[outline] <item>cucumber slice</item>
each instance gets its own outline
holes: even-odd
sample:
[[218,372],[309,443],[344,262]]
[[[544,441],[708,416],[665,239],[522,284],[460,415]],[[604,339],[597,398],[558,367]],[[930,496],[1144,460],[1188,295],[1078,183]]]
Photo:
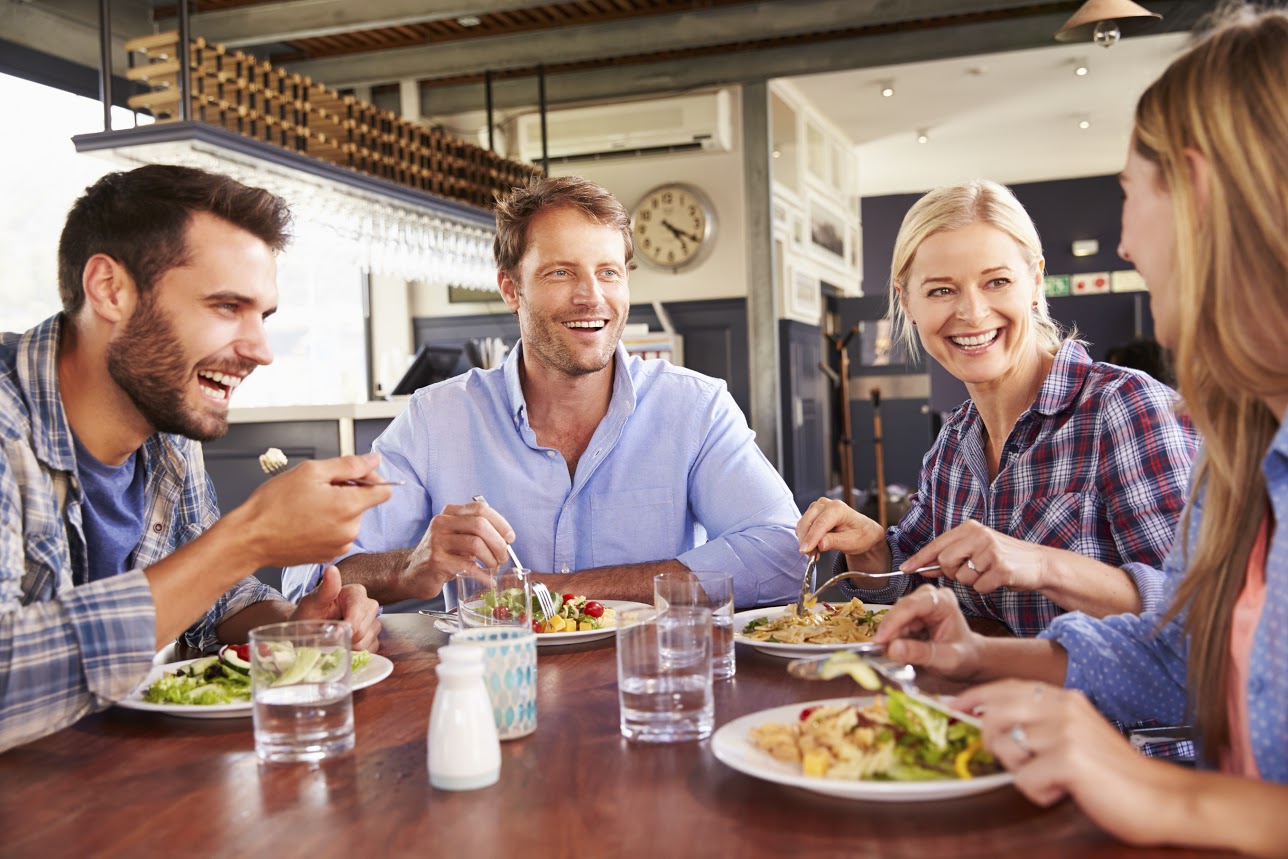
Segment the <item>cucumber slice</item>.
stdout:
[[818,676],[822,679],[831,679],[849,674],[858,685],[867,690],[874,691],[881,689],[883,684],[881,679],[872,667],[852,652],[838,652],[827,657],[820,665],[818,669]]
[[301,647],[296,650],[295,660],[271,685],[275,687],[295,684],[302,680],[320,659],[322,653],[319,649],[311,647]]
[[227,666],[241,674],[248,675],[251,667],[249,662],[240,658],[234,649],[232,645],[225,645],[218,653],[220,660]]

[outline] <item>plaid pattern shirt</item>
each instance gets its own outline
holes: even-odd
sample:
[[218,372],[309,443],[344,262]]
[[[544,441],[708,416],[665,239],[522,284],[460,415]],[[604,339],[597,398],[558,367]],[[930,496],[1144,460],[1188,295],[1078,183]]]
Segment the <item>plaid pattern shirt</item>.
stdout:
[[[58,386],[57,358],[62,316],[56,316],[23,334],[0,333],[0,751],[55,731],[129,694],[148,672],[155,647],[155,609],[143,570],[203,533],[219,516],[213,485],[205,471],[200,445],[178,436],[153,435],[141,450],[146,476],[147,528],[127,562],[131,571],[90,583],[82,518],[82,491],[77,474],[72,434],[63,409]],[[188,644],[206,651],[217,644],[216,627],[223,617],[264,599],[282,599],[270,588],[249,577],[230,589],[182,638]]]
[[[1142,373],[1092,361],[1084,348],[1073,340],[1062,345],[1032,407],[1022,414],[1005,442],[997,478],[989,480],[981,415],[969,400],[951,415],[923,462],[918,487],[906,516],[886,533],[896,567],[936,537],[971,518],[1014,538],[1075,552],[1125,570],[1136,583],[1146,612],[1158,606],[1163,594],[1162,565],[1186,500],[1190,467],[1199,447],[1196,433],[1172,411],[1176,392]],[[1031,637],[1045,629],[1064,610],[1039,593],[1002,589],[987,596],[943,577],[937,583],[953,588],[966,614],[1001,620],[1015,635]],[[846,590],[873,604],[891,603],[927,580],[909,575],[880,590]]]

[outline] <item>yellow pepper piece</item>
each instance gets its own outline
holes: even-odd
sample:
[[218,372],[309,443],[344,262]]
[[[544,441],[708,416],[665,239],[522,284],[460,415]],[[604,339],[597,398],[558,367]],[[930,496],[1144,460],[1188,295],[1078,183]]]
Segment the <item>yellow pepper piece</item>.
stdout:
[[960,779],[969,779],[973,777],[968,767],[969,761],[982,746],[982,738],[976,737],[970,741],[966,747],[956,755],[954,762],[954,769]]
[[802,766],[804,775],[820,777],[825,776],[828,769],[828,753],[818,750],[805,753],[802,758]]

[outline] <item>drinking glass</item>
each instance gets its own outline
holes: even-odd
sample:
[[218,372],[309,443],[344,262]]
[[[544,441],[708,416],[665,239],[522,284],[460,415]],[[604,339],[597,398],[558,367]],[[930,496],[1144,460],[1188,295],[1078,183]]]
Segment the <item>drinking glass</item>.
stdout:
[[266,762],[314,762],[342,755],[354,749],[354,734],[351,680],[351,627],[345,622],[329,620],[287,621],[255,628],[250,633],[252,701],[255,748],[259,758]]
[[649,607],[619,611],[616,633],[621,734],[628,740],[659,743],[700,740],[710,736],[714,721],[711,664],[711,611],[705,607],[672,606],[665,610]]
[[712,613],[712,673],[715,680],[729,679],[735,675],[736,667],[733,631],[734,601],[732,575],[710,570],[687,572],[668,572],[654,576],[654,604],[660,611],[672,606],[695,606],[709,608]]
[[532,592],[529,577],[513,572],[503,572],[493,576],[496,585],[491,586],[467,573],[459,573],[455,580],[458,620],[461,629],[492,626],[519,626],[532,629]]

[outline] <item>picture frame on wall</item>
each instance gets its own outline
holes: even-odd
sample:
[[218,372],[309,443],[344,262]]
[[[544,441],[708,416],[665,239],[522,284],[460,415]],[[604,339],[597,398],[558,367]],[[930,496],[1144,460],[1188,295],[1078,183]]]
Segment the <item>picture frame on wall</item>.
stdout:
[[807,269],[798,268],[791,270],[787,283],[786,310],[791,317],[817,325],[820,316],[822,305],[820,277]]
[[843,216],[827,207],[815,204],[810,207],[809,222],[809,246],[812,253],[827,262],[835,265],[849,266],[847,247],[850,230]]

